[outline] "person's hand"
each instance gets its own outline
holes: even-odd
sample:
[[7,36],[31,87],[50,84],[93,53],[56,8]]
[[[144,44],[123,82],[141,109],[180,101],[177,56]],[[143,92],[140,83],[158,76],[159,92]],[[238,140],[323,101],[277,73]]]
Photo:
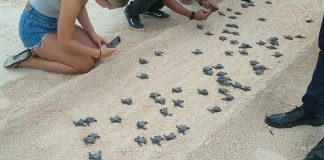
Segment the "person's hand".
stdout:
[[94,43],[99,47],[103,46],[101,45],[106,45],[107,43],[107,42],[104,38],[100,36],[96,33],[94,33],[90,35],[91,38]]
[[113,53],[118,49],[114,48],[107,48],[106,45],[101,45],[100,49],[101,51],[101,57],[107,57],[113,55],[111,54],[115,54]]
[[211,12],[215,12],[215,11],[219,10],[217,6],[211,3],[207,0],[203,0],[202,2],[202,6],[207,9],[210,9]]
[[194,18],[195,20],[199,20],[200,21],[205,20],[210,16],[211,12],[211,10],[201,9],[195,12],[195,17]]

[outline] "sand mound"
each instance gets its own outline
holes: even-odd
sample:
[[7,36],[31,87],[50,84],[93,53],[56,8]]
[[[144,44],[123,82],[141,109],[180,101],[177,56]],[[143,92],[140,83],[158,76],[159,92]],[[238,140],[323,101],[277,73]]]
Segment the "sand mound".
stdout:
[[[270,102],[278,106],[282,101],[275,102],[278,95],[273,95],[282,88],[287,89],[293,88],[300,96],[305,89],[310,73],[299,81],[290,80],[295,83],[285,83],[285,78],[298,73],[311,72],[312,67],[307,65],[297,70],[301,61],[310,53],[314,52],[321,19],[320,0],[279,1],[274,0],[272,5],[265,4],[264,1],[255,2],[256,6],[245,9],[241,8],[239,1],[223,1],[219,5],[227,15],[234,15],[224,9],[228,7],[243,13],[236,21],[215,14],[205,23],[205,30],[196,30],[196,22],[186,20],[177,16],[173,19],[162,22],[154,20],[145,20],[147,32],[131,32],[124,27],[109,35],[120,34],[125,40],[118,54],[106,60],[90,73],[74,77],[44,73],[28,76],[8,83],[0,87],[2,103],[0,109],[0,136],[4,137],[0,143],[1,159],[86,159],[89,151],[101,150],[105,159],[248,159],[261,159],[271,156],[277,159],[295,159],[297,151],[279,148],[293,146],[305,140],[303,132],[310,128],[295,129],[288,132],[273,130],[275,136],[269,135],[269,129],[263,123],[263,115],[277,111]],[[231,103],[220,100],[224,97],[216,92],[221,86],[216,81],[216,76],[207,76],[202,73],[202,67],[219,64],[223,64],[225,70],[233,80],[252,87],[252,91],[246,92],[227,87],[235,98]],[[176,125],[187,124],[191,129],[186,136],[178,134],[176,140],[162,143],[162,148],[151,144],[140,147],[132,140],[139,135],[148,137],[176,132]],[[276,51],[254,44],[260,40],[264,41],[273,36],[278,36],[280,45],[277,49],[285,55],[277,59],[271,55]],[[241,36],[226,35],[229,40],[223,42],[218,39],[226,23],[238,23]],[[99,122],[87,128],[75,128],[71,121],[88,116],[94,116]],[[238,45],[232,45],[228,42],[235,39],[242,43],[249,43],[254,47],[249,50],[250,56],[239,55]],[[250,60],[256,60],[271,69],[265,71],[264,75],[256,76],[249,63]],[[82,138],[95,131],[102,137],[96,144],[87,146],[83,144]],[[168,100],[165,106],[158,105],[148,96],[152,92],[158,92]],[[289,145],[279,144],[274,137],[284,140],[280,133],[286,133],[285,137],[295,136]],[[287,34],[294,35],[300,34],[306,36],[306,39],[289,41],[282,37]],[[173,116],[165,118],[158,113],[161,107],[168,107]],[[148,121],[147,130],[136,130],[136,122],[142,120]],[[172,102],[173,98],[185,100],[184,108],[174,108]],[[211,115],[206,109],[214,105],[220,106],[224,111]],[[111,124],[108,117],[119,115],[124,119],[121,124]],[[130,97],[134,100],[134,104],[126,107],[120,103],[120,99]],[[205,97],[197,94],[197,88],[205,88],[209,90],[210,95]],[[290,92],[282,92],[284,102],[297,103],[297,97],[289,102]],[[170,88],[180,86],[185,90],[179,94],[172,94]],[[148,73],[151,78],[147,80],[140,80],[136,76],[142,73]],[[146,58],[150,63],[144,66],[138,64],[138,58]],[[164,57],[157,57],[153,54],[155,50],[165,51]],[[195,56],[190,52],[198,48],[205,54]],[[236,53],[232,58],[223,54],[228,49]],[[298,150],[298,156],[304,155],[308,149]],[[203,35],[207,31],[214,32],[214,36]],[[262,16],[268,21],[262,22],[256,20]],[[304,23],[308,19],[315,19],[314,23]],[[304,86],[300,88],[295,86],[298,82]],[[289,134],[297,132],[301,130],[299,135]],[[305,135],[316,135],[307,131]],[[244,124],[251,118],[253,122]],[[278,83],[286,87],[277,87]]]

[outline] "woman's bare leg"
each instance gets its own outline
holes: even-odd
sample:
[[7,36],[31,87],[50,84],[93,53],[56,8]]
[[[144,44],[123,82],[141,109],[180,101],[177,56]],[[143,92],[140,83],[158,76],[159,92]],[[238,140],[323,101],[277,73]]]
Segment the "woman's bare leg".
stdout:
[[[58,47],[58,41],[56,33],[49,33],[44,39],[43,43],[40,47],[33,49],[33,53],[37,55],[39,58],[32,57],[25,61],[19,64],[20,67],[26,67],[30,68],[39,69],[51,72],[67,74],[80,74],[89,72],[93,67],[94,63],[94,59],[92,57],[75,53],[71,53],[62,49]],[[81,43],[90,47],[98,48],[94,42],[90,38],[81,27],[77,26],[74,34],[74,38]]]

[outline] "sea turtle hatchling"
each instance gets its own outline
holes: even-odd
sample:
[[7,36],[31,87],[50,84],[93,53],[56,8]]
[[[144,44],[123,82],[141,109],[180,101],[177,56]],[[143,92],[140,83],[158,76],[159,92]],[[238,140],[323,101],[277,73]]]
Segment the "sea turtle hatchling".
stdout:
[[271,56],[273,56],[277,58],[284,56],[283,55],[283,54],[279,52],[275,52],[275,54]]
[[219,88],[218,91],[220,94],[226,95],[230,92],[225,88]]
[[234,52],[230,51],[225,51],[225,55],[229,56],[233,56]]
[[197,26],[196,24],[197,28],[203,30],[204,29],[204,25],[202,24],[197,24]]
[[185,102],[184,101],[179,99],[177,100],[173,100],[174,105],[175,107],[179,107],[183,108],[185,106],[181,105]]
[[258,65],[259,63],[259,62],[255,60],[251,60],[250,63],[252,66]]
[[85,127],[86,126],[90,126],[91,123],[97,122],[98,121],[94,118],[92,117],[88,117],[84,120],[85,119],[79,119],[79,121],[75,122],[74,120],[73,123],[75,126],[81,126]]
[[254,3],[250,0],[240,0],[245,2],[248,3]]
[[199,55],[204,53],[199,49],[195,49],[197,50],[190,52],[193,53],[195,55]]
[[243,85],[238,82],[235,82],[232,86],[233,88],[237,88],[242,89],[243,87],[241,86]]
[[161,110],[160,108],[160,112],[164,117],[168,116],[172,116],[172,114],[169,114],[168,109],[166,108],[162,108]]
[[149,62],[145,59],[141,58],[139,59],[139,63],[143,65],[148,63]]
[[226,24],[225,26],[227,27],[238,28],[240,27],[236,24]]
[[293,40],[293,37],[289,35],[284,35],[284,38],[288,40]]
[[217,64],[216,66],[212,66],[212,68],[217,69],[215,70],[222,69],[225,67],[221,64]]
[[223,41],[227,40],[227,37],[225,36],[221,36],[220,35],[219,40]]
[[231,40],[230,43],[235,45],[239,43],[237,40]]
[[302,39],[307,38],[301,35],[296,35],[295,38]]
[[307,23],[313,23],[315,21],[313,20],[309,19],[311,20],[306,20]]
[[164,138],[162,138],[159,134],[158,136],[150,137],[151,140],[153,144],[155,144],[159,146],[161,146],[161,144],[160,144],[162,140],[163,142]]
[[277,47],[273,45],[268,45],[270,46],[266,46],[266,48],[272,49],[276,50],[274,49],[277,49]]
[[266,19],[262,17],[258,18],[258,21],[266,21]]
[[247,3],[241,3],[241,7],[244,8],[248,8],[250,5]]
[[110,117],[111,124],[112,123],[121,123],[122,122],[122,118],[117,115],[116,116]]
[[209,95],[209,94],[207,90],[208,89],[198,89],[197,92],[198,90],[198,94],[206,96]]
[[228,29],[224,29],[222,32],[222,33],[226,33],[231,34],[231,33]]
[[212,113],[213,113],[221,112],[222,111],[220,107],[216,106],[210,109],[206,109]]
[[244,43],[243,42],[239,48],[245,49],[250,48],[252,48],[252,46],[248,44]]
[[242,50],[238,52],[242,55],[246,55],[250,54],[246,51],[248,50]]
[[154,98],[155,103],[162,104],[160,105],[165,105],[166,101],[166,99],[161,97],[156,97],[158,98]]
[[233,10],[230,8],[225,9],[230,12]]
[[218,14],[221,16],[226,16],[224,12],[218,11]]
[[224,76],[228,74],[225,72],[221,71],[216,74],[218,76]]
[[176,126],[178,130],[178,133],[180,133],[184,135],[186,135],[186,132],[191,129],[187,126],[185,125],[179,125],[181,126]]
[[177,88],[172,88],[172,92],[175,93],[181,93],[182,92],[182,88],[180,87],[175,87]]
[[139,136],[135,138],[134,141],[140,145],[142,148],[142,145],[147,143],[147,139],[145,137],[141,137]]
[[219,76],[217,80],[218,83],[225,86],[228,86],[232,84],[231,81],[232,80],[228,77],[224,76]]
[[154,99],[161,96],[161,94],[154,92],[153,92],[149,95],[151,96],[149,97]]
[[251,87],[249,86],[245,86],[241,88],[243,89],[241,90],[246,91],[251,91]]
[[272,4],[272,2],[271,1],[267,1],[264,3],[268,4]]
[[279,44],[278,39],[279,41],[278,37],[272,37],[267,40],[270,44],[275,46],[279,46]]
[[175,134],[173,133],[168,134],[170,135],[164,135],[165,140],[168,141],[172,140],[177,138]]
[[267,44],[261,40],[258,42],[255,43],[259,45],[261,46]]
[[242,13],[238,11],[233,13],[237,15],[242,15]]
[[234,97],[229,94],[226,94],[224,99],[223,97],[222,100],[229,101],[233,101],[234,99]]
[[131,98],[127,98],[125,99],[121,99],[121,103],[127,105],[132,105],[133,102]]
[[163,51],[156,51],[154,52],[156,56],[162,57],[164,53]]
[[141,73],[141,75],[137,76],[139,78],[143,80],[144,79],[149,79],[149,76],[145,73]]
[[91,153],[89,151],[88,155],[88,159],[91,160],[102,160],[101,155],[101,151],[93,153]]
[[142,129],[147,130],[147,128],[145,128],[145,125],[149,123],[145,121],[138,121],[137,124],[137,129]]
[[206,65],[203,69],[204,74],[211,76],[214,72],[213,72],[211,67],[207,66]]
[[236,31],[231,32],[232,35],[240,35],[240,33]]
[[209,31],[208,31],[204,33],[205,35],[210,36],[214,35],[214,33],[212,33]]
[[100,139],[100,136],[96,133],[92,133],[88,135],[88,136],[83,139],[84,143],[87,144],[94,144],[96,140]]
[[237,19],[237,17],[235,16],[228,16],[228,18],[233,19]]

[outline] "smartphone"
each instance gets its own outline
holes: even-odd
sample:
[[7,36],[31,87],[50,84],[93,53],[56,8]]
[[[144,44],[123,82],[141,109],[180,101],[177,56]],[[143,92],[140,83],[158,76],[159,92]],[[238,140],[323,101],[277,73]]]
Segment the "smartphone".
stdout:
[[115,38],[105,46],[108,48],[115,48],[121,41],[121,40],[120,36],[118,36]]

